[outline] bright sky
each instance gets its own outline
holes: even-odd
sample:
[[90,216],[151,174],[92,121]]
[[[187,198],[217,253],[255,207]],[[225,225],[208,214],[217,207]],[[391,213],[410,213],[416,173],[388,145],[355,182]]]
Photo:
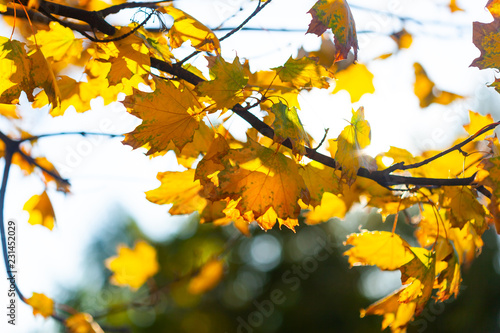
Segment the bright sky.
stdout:
[[[25,177],[14,167],[8,184],[5,217],[18,223],[18,256],[20,266],[18,282],[22,291],[29,296],[34,292],[44,293],[56,299],[61,287],[69,289],[85,280],[85,268],[82,263],[86,245],[112,217],[113,211],[119,209],[130,213],[150,237],[159,241],[168,238],[183,226],[183,218],[171,218],[167,212],[170,206],[159,206],[146,201],[144,192],[157,187],[156,174],[160,171],[178,169],[173,154],[151,160],[145,156],[143,150],[132,151],[118,140],[94,137],[65,136],[40,140],[39,150],[72,182],[72,194],[67,196],[49,192],[56,213],[57,227],[51,232],[42,227],[27,225],[28,214],[22,210],[24,204],[32,195],[41,193],[44,186],[33,177]],[[427,149],[440,149],[449,145],[460,126],[467,122],[467,109],[476,109],[478,100],[458,102],[451,107],[433,106],[421,111],[413,91],[413,61],[422,63],[439,88],[460,94],[475,95],[483,104],[495,98],[483,84],[493,81],[493,73],[468,67],[479,52],[472,44],[472,21],[491,21],[484,7],[486,1],[457,1],[467,12],[450,15],[445,1],[349,1],[354,5],[362,5],[403,16],[413,17],[426,23],[408,22],[407,30],[417,33],[412,46],[387,60],[371,62],[368,67],[375,75],[375,95],[365,95],[354,107],[363,105],[372,129],[372,145],[367,152],[374,155],[393,145],[416,152]],[[249,59],[252,70],[267,69],[281,65],[302,46],[311,51],[319,47],[320,37],[304,34],[310,21],[310,15],[305,13],[315,4],[313,0],[275,0],[248,24],[252,27],[303,29],[304,32],[240,32],[222,43],[223,55],[229,59],[237,55],[242,59]],[[29,120],[22,124],[23,129],[34,134],[65,131],[85,131],[115,133],[130,132],[139,122],[127,113],[119,103],[103,109],[98,101],[92,105],[93,110],[83,114],[68,113],[63,117],[51,119],[41,111],[24,112]],[[329,137],[336,137],[352,116],[349,95],[343,91],[332,97],[331,89],[322,91],[316,90],[302,94],[300,115],[307,131],[319,142],[326,127],[330,128]],[[360,34],[359,62],[364,63],[382,54],[395,51],[397,45],[384,35],[399,30],[402,22],[386,15],[357,9],[352,7],[358,30],[368,30],[376,33]],[[225,18],[237,13],[242,3],[244,8],[227,26],[236,26],[256,7],[256,0],[249,4],[242,0],[182,0],[175,4],[209,26],[216,26]],[[0,332],[49,332],[54,322],[33,317],[29,307],[19,303],[18,316],[21,324],[14,329],[0,320]],[[244,138],[245,122],[235,118],[230,131],[239,138]],[[7,291],[7,281],[0,278],[0,291]],[[206,62],[200,54],[194,63],[203,66]],[[8,130],[7,124],[0,122],[0,129]],[[4,36],[10,36],[10,30],[4,30]]]

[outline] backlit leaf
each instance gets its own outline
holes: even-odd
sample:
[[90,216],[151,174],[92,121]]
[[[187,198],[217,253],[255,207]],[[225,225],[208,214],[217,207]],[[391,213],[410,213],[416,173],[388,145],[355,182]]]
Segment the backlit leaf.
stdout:
[[196,211],[201,213],[207,204],[206,199],[202,198],[199,193],[202,189],[199,180],[194,181],[195,170],[191,169],[183,172],[162,172],[158,173],[157,177],[161,184],[157,189],[151,190],[146,192],[146,199],[157,204],[173,204],[169,211],[171,215],[190,214]]
[[308,208],[311,210],[305,213],[304,214],[306,224],[312,225],[327,221],[332,218],[344,218],[347,211],[346,203],[337,195],[325,191],[321,200],[320,205],[313,207],[311,204]]
[[429,106],[430,104],[435,103],[445,105],[451,104],[454,100],[462,98],[462,96],[451,93],[452,92],[443,91],[435,87],[435,83],[430,80],[422,66],[418,63],[414,63],[415,74],[415,78],[414,91],[420,102],[420,107],[424,108]]
[[41,293],[33,293],[31,298],[26,299],[26,303],[31,306],[32,306],[33,310],[33,316],[39,314],[46,318],[51,317],[54,313],[54,301],[45,295]]
[[64,323],[70,333],[104,333],[104,332],[97,322],[95,322],[93,318],[90,314],[86,313],[76,313],[67,318]]
[[368,162],[362,154],[362,150],[370,144],[371,129],[368,123],[364,118],[364,110],[361,106],[356,112],[352,111],[352,116],[350,125],[346,126],[337,139],[338,147],[335,156],[335,158],[342,168],[342,173],[341,178],[346,180],[348,185],[352,185],[356,178],[357,171],[361,166],[366,167]]
[[284,65],[273,69],[279,76],[283,82],[289,82],[297,88],[310,88],[314,87],[319,88],[328,88],[330,83],[325,79],[333,75],[315,61],[307,57],[305,57],[298,59],[293,59],[291,56]]
[[73,57],[80,58],[82,53],[83,48],[82,43],[83,43],[82,39],[76,39],[72,30],[54,21],[49,24],[50,30],[41,30],[36,33],[34,38],[31,39],[32,42],[36,42],[40,47],[43,54],[46,58],[51,58],[56,61],[60,61],[64,58]]
[[306,151],[305,147],[310,145],[309,139],[298,116],[296,107],[289,108],[280,102],[272,106],[271,111],[275,116],[275,119],[272,126],[275,131],[275,136],[274,140],[281,143],[287,139],[290,139],[292,146],[292,154],[305,155]]
[[28,211],[30,216],[28,221],[31,225],[35,225],[39,224],[51,230],[53,229],[55,221],[55,214],[51,202],[45,190],[41,195],[35,195],[30,198],[25,204],[23,210]]
[[178,48],[187,40],[191,41],[191,45],[199,51],[204,51],[220,53],[220,44],[218,39],[210,29],[188,14],[174,7],[169,6],[162,8],[164,12],[168,14],[174,18],[174,24],[169,30],[169,37],[172,48]]
[[364,230],[362,233],[349,235],[345,245],[352,245],[354,246],[343,254],[349,256],[348,261],[351,266],[364,265],[375,265],[383,270],[395,270],[412,260],[415,256],[410,249],[410,245],[399,236],[391,232],[379,231],[368,232]]
[[208,96],[216,102],[217,109],[227,109],[231,108],[236,104],[246,99],[241,90],[246,86],[248,79],[245,75],[243,67],[236,56],[232,63],[228,63],[221,56],[210,59],[214,62],[209,71],[214,78],[213,80],[203,82],[197,85],[196,90],[203,96]]
[[204,293],[216,287],[219,282],[223,276],[224,268],[222,261],[218,260],[212,260],[202,266],[198,275],[194,277],[189,281],[188,290],[191,294],[199,294]]
[[117,249],[118,255],[114,257],[111,257],[106,260],[106,267],[111,270],[113,274],[110,279],[111,283],[119,286],[123,286],[127,285],[133,289],[137,289],[144,284],[147,280],[158,272],[159,268],[156,251],[151,245],[144,241],[138,241],[132,250],[124,245],[119,245]]
[[187,143],[192,141],[194,133],[199,125],[199,117],[198,113],[200,111],[198,102],[191,91],[186,86],[182,89],[177,88],[172,82],[161,80],[155,80],[156,88],[154,92],[148,93],[135,90],[133,95],[126,97],[123,103],[128,109],[130,113],[143,120],[142,124],[137,127],[134,131],[127,134],[123,142],[136,149],[149,143],[150,147],[147,153],[149,155],[167,149],[169,142],[172,141],[178,149],[182,149]]
[[[484,127],[493,123],[494,122],[492,116],[488,114],[484,116],[477,113],[469,110],[469,115],[470,121],[468,125],[464,125],[464,128],[470,136],[474,135]],[[485,138],[485,137],[489,133],[485,133],[477,137],[477,140],[481,140]]]
[[233,161],[234,164],[221,171],[218,176],[219,182],[218,195],[221,200],[227,197],[237,200],[242,197],[237,206],[241,213],[252,211],[256,218],[264,215],[271,206],[276,213],[278,218],[285,220],[289,218],[296,219],[300,213],[299,198],[308,203],[309,195],[304,182],[298,171],[298,166],[294,161],[280,153],[268,148],[264,147],[248,138],[248,145],[242,149],[230,150],[222,162],[227,163]]
[[313,206],[317,206],[322,202],[324,193],[327,192],[335,194],[340,194],[342,190],[342,186],[338,177],[334,169],[325,166],[313,160],[312,162],[299,169],[299,173],[303,178],[310,194],[310,204]]
[[375,90],[373,84],[373,74],[367,69],[365,65],[358,63],[350,65],[345,69],[336,73],[335,75],[336,83],[335,88],[332,93],[335,93],[341,90],[345,90],[349,93],[351,98],[351,102],[355,103],[365,94],[370,93],[374,93]]

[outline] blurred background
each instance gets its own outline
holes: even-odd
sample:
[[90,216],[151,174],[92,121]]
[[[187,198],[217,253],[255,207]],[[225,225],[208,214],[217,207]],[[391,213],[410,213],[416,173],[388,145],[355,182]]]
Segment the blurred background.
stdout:
[[[49,192],[56,214],[57,224],[53,231],[27,224],[28,216],[21,208],[30,197],[43,191],[44,185],[33,176],[25,177],[20,170],[13,168],[7,192],[6,218],[18,222],[19,286],[24,293],[39,292],[80,311],[91,313],[108,333],[108,327],[128,328],[133,332],[256,332],[380,332],[382,318],[377,316],[360,317],[360,310],[401,286],[399,272],[382,272],[372,267],[350,268],[343,254],[346,236],[361,229],[391,230],[394,216],[389,216],[384,223],[380,214],[363,203],[355,205],[343,220],[336,219],[314,226],[301,225],[294,233],[287,229],[264,232],[254,225],[251,229],[252,238],[243,236],[232,226],[200,225],[197,215],[170,217],[167,206],[154,205],[146,200],[144,192],[158,187],[157,172],[182,169],[172,152],[150,160],[141,149],[133,151],[115,138],[70,136],[40,139],[37,152],[45,155],[72,184],[72,194]],[[492,114],[495,120],[500,119],[498,93],[485,85],[494,81],[494,73],[468,67],[479,52],[472,43],[472,22],[492,20],[485,8],[486,1],[391,0],[369,1],[349,1],[359,33],[359,60],[373,75],[374,92],[353,103],[345,90],[332,94],[335,84],[328,90],[311,90],[300,95],[300,116],[306,130],[319,143],[326,127],[330,128],[329,137],[335,138],[345,126],[353,108],[363,106],[372,130],[372,143],[367,152],[374,156],[393,145],[417,154],[427,150],[447,148],[457,136],[465,133],[461,125],[468,123],[468,110]],[[497,236],[493,229],[485,232],[483,252],[464,272],[463,289],[457,299],[438,304],[430,302],[420,317],[409,326],[408,332],[500,332],[500,261]],[[306,52],[321,52],[322,39],[305,32],[312,16],[306,13],[316,2],[307,0],[275,0],[246,25],[253,30],[242,31],[222,43],[222,54],[229,62],[236,56],[248,60],[253,72],[283,65],[289,57]],[[24,101],[21,110],[23,120],[15,125],[33,134],[67,131],[130,132],[140,123],[117,102],[107,107],[98,99],[92,102],[92,110],[81,115],[69,109],[64,117],[50,118],[45,110],[33,109]],[[134,291],[109,284],[110,271],[105,268],[104,260],[116,254],[117,245],[123,243],[130,247],[139,239],[145,239],[157,249],[161,268],[150,288],[161,289],[156,299],[142,297],[145,288]],[[218,0],[212,1],[180,0],[173,3],[211,28],[220,36],[243,21],[256,7],[257,1],[239,0]],[[202,295],[191,295],[187,290],[187,279],[180,278],[198,267],[209,258],[222,252],[225,257],[225,275],[216,288]],[[422,108],[414,92],[414,62],[420,63],[439,89],[465,97],[446,105],[435,103]],[[0,321],[1,332],[64,332],[63,328],[53,320],[33,317],[30,307],[20,303],[18,311],[20,325],[14,328]],[[410,244],[416,244],[413,234],[416,227],[410,223],[411,212],[399,216],[398,231]],[[234,116],[228,131],[242,141],[248,125]],[[142,13],[128,11],[112,17],[110,22],[127,25],[132,17],[139,22]],[[392,36],[404,29],[412,36],[410,48],[402,48]],[[176,57],[181,58],[193,50],[188,46],[176,50]],[[202,54],[192,60],[200,69],[207,66]],[[0,129],[8,134],[13,123],[1,121]],[[9,36],[13,27],[3,24],[4,36]],[[1,279],[0,290],[7,290],[7,280]],[[453,4],[464,10],[454,10]]]

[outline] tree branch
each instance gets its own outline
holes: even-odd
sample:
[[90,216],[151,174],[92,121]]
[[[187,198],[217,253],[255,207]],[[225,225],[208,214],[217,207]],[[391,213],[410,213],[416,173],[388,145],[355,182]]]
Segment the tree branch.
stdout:
[[[392,171],[402,168],[404,164],[400,163],[394,166],[380,171],[370,171],[365,168],[360,168],[357,173],[358,176],[373,180],[383,187],[388,187],[398,185],[412,185],[424,187],[461,186],[472,185],[474,181],[475,175],[467,178],[432,178],[412,177],[396,175],[391,174]],[[184,69],[151,57],[151,66],[157,69],[178,77],[194,85],[204,82],[205,80],[190,72]],[[246,121],[261,134],[271,139],[274,139],[274,130],[239,104],[236,104],[231,110]],[[341,169],[341,167],[332,157],[319,153],[313,148],[305,147],[307,157],[318,162],[335,169]],[[287,139],[280,144],[291,149],[292,145],[291,140]],[[482,131],[487,132],[499,124],[495,123],[488,126]],[[469,142],[482,132],[468,139],[462,146]],[[459,147],[452,149],[455,150],[461,147],[459,143]]]

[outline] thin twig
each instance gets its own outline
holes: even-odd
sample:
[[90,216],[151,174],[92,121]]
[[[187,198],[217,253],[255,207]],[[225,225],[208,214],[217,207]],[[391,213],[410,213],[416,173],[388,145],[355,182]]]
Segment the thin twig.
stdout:
[[41,138],[57,136],[66,135],[77,135],[86,136],[90,135],[94,136],[107,136],[111,138],[119,137],[123,137],[125,135],[120,134],[116,134],[104,133],[94,132],[77,131],[73,132],[65,132],[49,133],[33,136],[32,136],[18,140],[21,142],[29,141],[33,141],[37,140]]
[[[240,25],[235,28],[234,28],[225,35],[218,40],[221,42],[228,38],[245,26],[250,20],[254,17],[264,8],[270,3],[272,2],[272,0],[268,0],[263,5],[261,0],[259,0],[257,7]],[[180,67],[182,64],[194,56],[200,53],[200,51],[195,51],[189,55],[177,63],[176,62],[176,66]]]
[[500,121],[487,125],[480,130],[476,133],[460,143],[425,160],[418,163],[410,164],[411,165],[398,164],[397,168],[391,170],[405,170],[417,168],[429,163],[456,150],[461,152],[461,148],[467,144],[472,141],[477,137],[495,128],[500,125]]

